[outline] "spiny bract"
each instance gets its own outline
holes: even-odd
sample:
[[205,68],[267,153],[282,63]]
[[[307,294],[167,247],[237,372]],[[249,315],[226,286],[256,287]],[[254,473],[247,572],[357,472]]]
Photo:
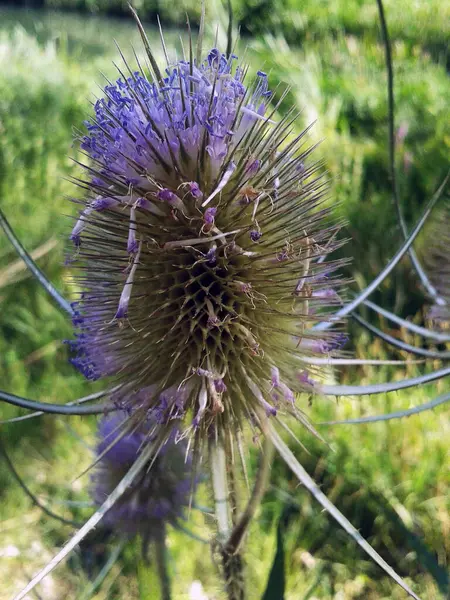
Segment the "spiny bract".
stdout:
[[159,422],[167,425],[174,419],[186,419],[189,433],[201,440],[211,431],[238,430],[247,418],[252,424],[280,410],[299,416],[294,393],[313,390],[314,384],[307,369],[309,356],[334,352],[346,339],[339,331],[317,336],[310,327],[341,301],[336,291],[338,261],[324,263],[324,256],[335,249],[336,224],[328,224],[328,210],[322,206],[327,187],[320,165],[308,163],[311,148],[304,148],[305,132],[293,136],[293,110],[276,122],[278,105],[269,110],[272,95],[265,72],[259,71],[253,81],[246,86],[246,69],[236,64],[236,58],[212,49],[203,62],[182,59],[166,68],[164,79],[151,56],[151,78],[142,68],[105,87],[104,97],[95,103],[95,117],[86,124],[88,132],[80,144],[89,157],[88,181],[78,183],[88,191],[85,206],[72,232],[83,295],[75,305],[77,334],[74,363],[90,380],[113,375],[122,386],[118,406],[142,417],[157,412]]

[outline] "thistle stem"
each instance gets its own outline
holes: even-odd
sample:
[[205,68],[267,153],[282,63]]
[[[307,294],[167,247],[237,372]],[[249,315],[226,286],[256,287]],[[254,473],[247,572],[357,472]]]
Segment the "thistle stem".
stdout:
[[244,538],[246,532],[266,490],[269,477],[270,467],[274,451],[272,441],[265,436],[255,483],[249,500],[245,510],[233,530],[225,547],[226,551],[231,555],[237,552]]
[[228,487],[227,466],[227,455],[223,445],[219,442],[215,443],[213,442],[210,447],[210,461],[215,507],[217,527],[218,534],[217,539],[222,567],[222,575],[224,580],[226,593],[228,600],[245,600],[245,593],[243,573],[243,558],[238,554],[230,554],[226,547],[231,528],[230,523],[230,515],[233,507],[230,507],[230,500],[235,501],[235,495],[230,495]]
[[[237,466],[233,458],[228,466],[227,473],[228,488],[229,496],[228,494],[230,510],[231,527],[232,531],[236,525],[239,509],[240,502],[239,501],[238,485]],[[232,440],[228,440],[225,447],[226,453],[232,455],[233,450],[232,445],[233,444]]]
[[226,466],[226,456],[225,451],[222,445],[212,443],[210,449],[210,455],[211,473],[213,488],[217,526],[219,541],[221,544],[225,542],[229,536],[230,526],[229,512],[228,489]]
[[228,600],[245,600],[246,597],[245,592],[245,585],[243,573],[244,569],[244,564],[242,556],[238,553],[233,555],[228,553],[226,550],[221,550],[221,557],[226,591]]

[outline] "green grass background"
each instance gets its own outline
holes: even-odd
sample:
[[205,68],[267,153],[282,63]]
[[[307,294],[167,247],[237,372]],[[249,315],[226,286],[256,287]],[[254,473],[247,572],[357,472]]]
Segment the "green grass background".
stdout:
[[[323,140],[318,151],[332,177],[330,196],[338,214],[347,218],[350,241],[343,252],[355,258],[347,273],[355,279],[354,290],[369,282],[400,244],[387,178],[386,79],[375,1],[235,0],[235,16],[245,35],[240,43],[254,71],[263,65],[273,85],[281,81],[292,87],[283,109],[294,103],[302,110],[298,128],[317,120],[310,141]],[[103,81],[100,71],[114,78],[113,60],[118,61],[114,38],[129,57],[132,45],[140,46],[132,21],[104,16],[102,12],[124,13],[124,3],[48,1],[48,7],[96,10],[96,15],[0,7],[0,205],[28,250],[38,252],[40,266],[68,296],[75,291],[63,266],[67,237],[76,208],[65,198],[78,192],[65,178],[79,172],[70,157],[78,157],[72,142],[72,129],[81,125]],[[322,428],[331,447],[324,446],[291,424],[310,453],[295,446],[296,455],[341,510],[424,599],[442,598],[450,555],[448,444],[450,425],[445,406],[435,411],[392,423]],[[274,461],[271,486],[246,543],[250,600],[261,599],[275,552],[277,526],[281,521],[286,554],[287,600],[393,599],[406,597],[344,535],[297,484],[280,461]],[[397,155],[401,190],[407,219],[410,224],[446,174],[450,146],[448,56],[450,5],[436,0],[385,2],[391,31],[396,79],[397,125],[407,126],[408,134],[399,146]],[[7,391],[45,401],[63,403],[99,388],[84,381],[68,363],[64,339],[71,337],[71,325],[22,267],[4,237],[0,235],[0,386]],[[87,518],[90,508],[69,507],[67,501],[88,501],[89,475],[75,479],[91,461],[95,419],[46,417],[0,427],[0,434],[19,471],[35,493],[66,517]],[[2,462],[0,466],[0,597],[10,598],[70,535],[71,529],[49,519],[29,503]],[[44,600],[157,598],[153,570],[139,559],[139,544],[129,544],[98,591],[88,589],[114,546],[103,543],[101,529],[94,539],[36,590]],[[303,397],[298,401],[314,422],[378,413],[422,403],[449,389],[448,380],[401,393],[351,400],[315,399],[310,408]],[[220,584],[207,546],[176,531],[169,538],[175,599],[187,600],[192,582],[200,579],[209,600],[222,598]],[[419,323],[425,310],[423,296],[406,260],[374,298]],[[200,2],[142,2],[141,8],[150,20],[157,9],[167,24],[168,46],[176,45],[185,7],[195,23]],[[343,381],[363,384],[414,376],[438,363],[400,368],[378,367],[347,369],[329,376]],[[365,358],[404,357],[389,350],[356,327],[351,327],[354,354]],[[208,32],[211,41],[219,24],[219,40],[223,40],[224,11],[214,2]],[[210,521],[194,510],[189,529],[208,538]],[[2,404],[2,419],[18,415],[18,410]],[[256,450],[248,440],[250,470],[255,468]],[[419,253],[426,255],[427,235],[418,240]],[[405,331],[393,330],[393,334],[417,344]],[[150,21],[149,33],[157,48],[157,34]]]

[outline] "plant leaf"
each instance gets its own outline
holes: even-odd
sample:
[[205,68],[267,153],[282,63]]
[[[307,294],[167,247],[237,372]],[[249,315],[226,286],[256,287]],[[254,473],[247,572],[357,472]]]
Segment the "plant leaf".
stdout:
[[285,562],[284,537],[284,520],[283,515],[281,515],[278,522],[277,531],[277,546],[267,584],[262,600],[284,600],[285,594]]

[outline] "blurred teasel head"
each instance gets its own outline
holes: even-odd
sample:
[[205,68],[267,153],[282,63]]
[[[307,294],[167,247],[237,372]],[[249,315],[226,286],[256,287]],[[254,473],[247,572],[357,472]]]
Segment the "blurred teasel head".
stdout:
[[254,425],[279,411],[299,416],[295,393],[315,391],[308,364],[309,357],[334,353],[347,340],[341,331],[315,332],[312,325],[328,318],[334,307],[342,302],[339,296],[338,261],[323,260],[337,247],[338,223],[332,222],[326,204],[327,181],[319,163],[311,161],[312,148],[305,145],[307,130],[295,135],[296,119],[293,109],[277,117],[283,94],[275,103],[266,73],[258,71],[253,79],[234,54],[225,54],[214,48],[199,60],[190,55],[159,69],[140,25],[148,57],[147,66],[132,70],[125,61],[126,74],[104,88],[104,96],[95,103],[95,115],[86,123],[87,131],[80,144],[90,161],[85,166],[87,179],[78,183],[86,190],[85,205],[70,236],[76,248],[72,263],[83,291],[75,307],[74,363],[88,379],[113,377],[121,387],[117,405],[128,412],[132,423],[154,417],[167,433],[175,420],[183,420],[196,446],[210,436],[239,431],[247,419]]
[[441,328],[450,327],[450,203],[448,203],[439,214],[430,233],[429,242],[427,245],[427,261],[429,269],[429,277],[437,292],[438,296],[434,304],[429,311],[428,315],[431,320],[436,326]]
[[[105,513],[103,524],[128,539],[140,534],[145,551],[150,541],[162,539],[167,525],[176,526],[185,517],[195,486],[192,476],[190,459],[186,457],[186,444],[182,442],[175,443],[176,432],[162,445],[155,457],[149,457],[148,465],[132,483],[118,501]],[[124,434],[121,426],[127,415],[118,413],[111,417],[104,417],[99,423],[97,453],[99,461],[92,475],[91,493],[95,503],[101,506],[131,468],[146,443],[150,442],[154,436],[154,422],[148,421],[137,429]]]

